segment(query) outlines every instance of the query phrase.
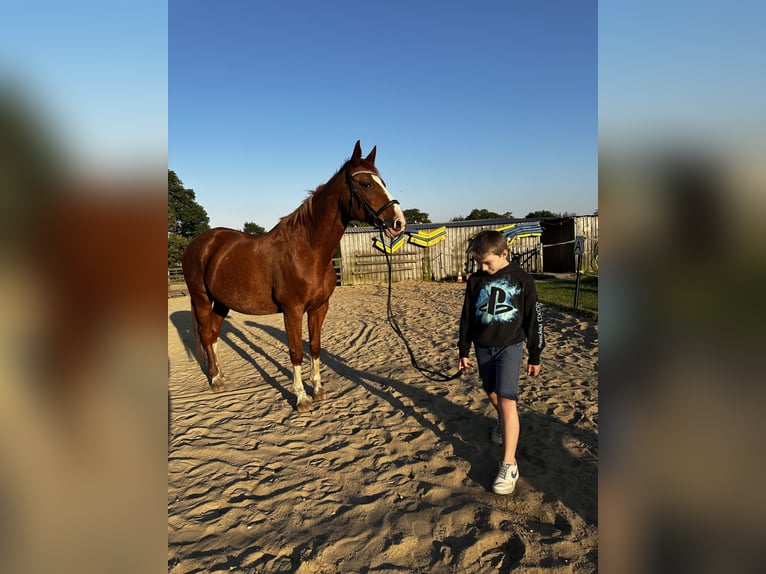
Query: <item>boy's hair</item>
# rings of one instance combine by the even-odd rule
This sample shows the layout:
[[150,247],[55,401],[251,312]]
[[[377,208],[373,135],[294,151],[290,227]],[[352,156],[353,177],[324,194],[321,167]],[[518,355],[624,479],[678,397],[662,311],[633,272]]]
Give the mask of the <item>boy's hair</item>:
[[473,257],[482,257],[490,253],[499,256],[508,249],[507,241],[505,237],[501,232],[494,230],[482,230],[472,241],[469,248],[469,254]]

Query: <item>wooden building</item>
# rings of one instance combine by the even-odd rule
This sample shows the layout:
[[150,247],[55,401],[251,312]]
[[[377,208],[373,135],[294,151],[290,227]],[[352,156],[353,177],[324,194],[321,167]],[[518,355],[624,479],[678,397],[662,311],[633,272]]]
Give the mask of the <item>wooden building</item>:
[[598,215],[557,218],[547,218],[540,221],[543,232],[541,240],[543,249],[544,271],[550,273],[574,273],[577,269],[577,258],[574,253],[576,236],[584,237],[582,244],[582,264],[581,271],[588,273],[598,273]]
[[576,216],[565,218],[528,220],[524,219],[503,219],[410,225],[405,234],[392,244],[388,240],[382,241],[380,232],[372,227],[348,228],[341,239],[338,256],[335,261],[339,284],[348,285],[371,283],[386,283],[388,274],[388,265],[384,249],[389,252],[393,281],[417,280],[430,281],[456,280],[459,271],[464,276],[474,270],[474,262],[467,257],[466,251],[471,240],[479,231],[486,229],[499,229],[508,237],[510,254],[517,258],[524,269],[531,273],[554,272],[575,272],[577,263],[574,254],[575,236],[584,235],[583,272],[597,272],[598,216]]

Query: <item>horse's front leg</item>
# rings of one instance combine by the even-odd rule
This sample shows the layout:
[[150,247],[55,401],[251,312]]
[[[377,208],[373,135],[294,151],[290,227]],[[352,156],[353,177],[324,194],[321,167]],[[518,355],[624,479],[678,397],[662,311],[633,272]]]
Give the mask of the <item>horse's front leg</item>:
[[320,401],[326,399],[326,392],[322,385],[320,370],[321,338],[321,331],[323,323],[329,307],[329,300],[318,307],[308,312],[308,327],[311,353],[312,357],[311,368],[311,375],[310,379],[313,389],[314,399]]
[[293,390],[297,399],[296,408],[299,412],[304,413],[309,411],[311,407],[311,399],[307,394],[302,380],[301,367],[303,359],[302,338],[302,309],[289,308],[284,310],[284,320],[290,357],[293,369]]

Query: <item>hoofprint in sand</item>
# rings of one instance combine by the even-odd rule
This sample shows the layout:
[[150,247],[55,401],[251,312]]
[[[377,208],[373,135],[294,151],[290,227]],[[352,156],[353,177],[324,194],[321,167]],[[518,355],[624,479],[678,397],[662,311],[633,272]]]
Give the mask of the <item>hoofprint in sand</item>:
[[[521,478],[512,496],[495,495],[490,489],[502,451],[489,440],[495,416],[475,372],[448,383],[429,381],[411,366],[405,347],[386,321],[387,287],[379,284],[336,288],[323,331],[322,373],[329,399],[314,403],[310,414],[297,414],[291,389],[292,374],[281,315],[251,316],[231,312],[223,326],[218,351],[228,390],[213,394],[193,353],[189,297],[168,299],[168,335],[170,412],[168,478],[168,565],[170,573],[214,572],[303,573],[442,572],[479,573],[520,568],[525,572],[594,572],[597,568],[598,323],[554,308],[544,308],[547,342],[539,378],[521,377],[519,404],[521,433],[517,457]],[[464,283],[394,283],[392,308],[420,363],[453,374],[457,364],[456,340]]]

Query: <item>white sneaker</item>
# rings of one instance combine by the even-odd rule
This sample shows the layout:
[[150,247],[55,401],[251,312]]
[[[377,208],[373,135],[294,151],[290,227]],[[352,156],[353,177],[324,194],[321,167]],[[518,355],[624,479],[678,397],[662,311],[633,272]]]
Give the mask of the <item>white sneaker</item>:
[[501,462],[500,465],[498,474],[492,487],[494,493],[504,495],[510,494],[514,491],[519,475],[517,464],[513,463]]
[[501,422],[497,421],[492,431],[491,435],[491,439],[492,443],[499,445],[503,445],[503,439],[502,435],[500,431],[500,423]]

